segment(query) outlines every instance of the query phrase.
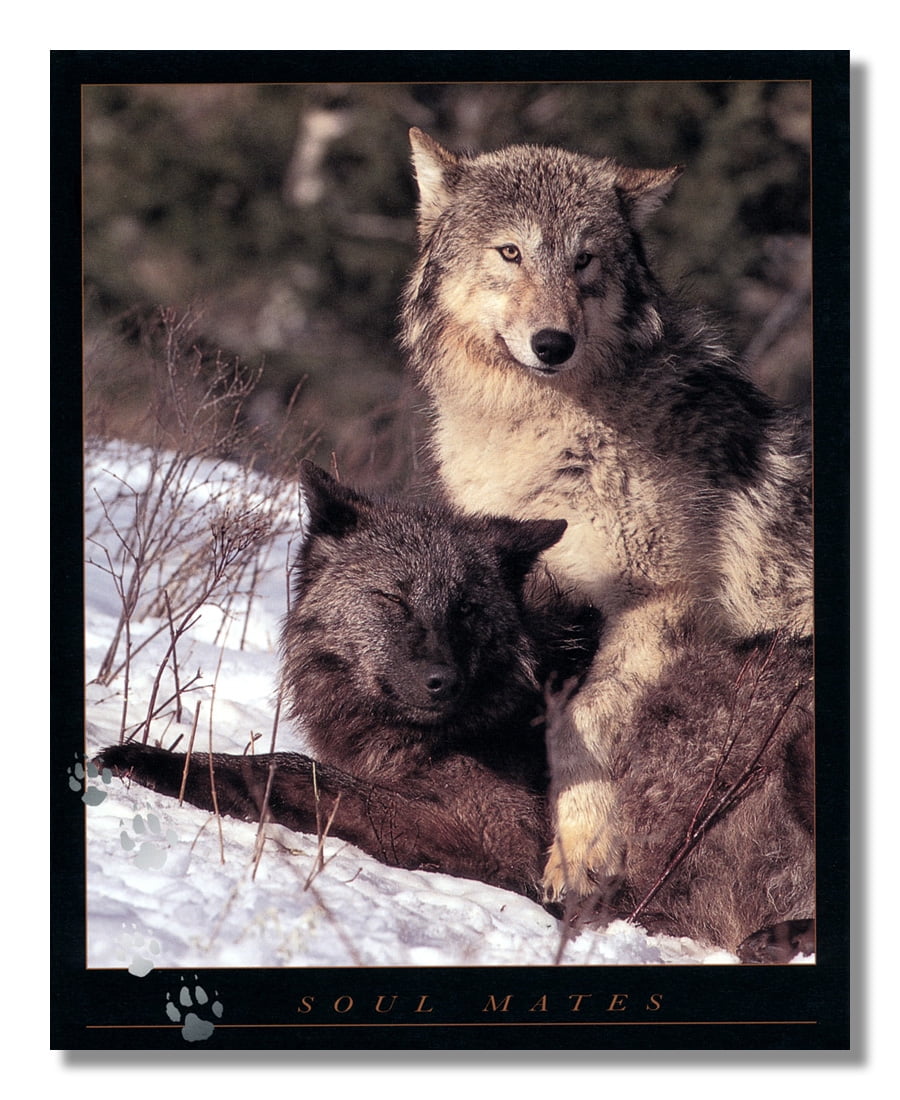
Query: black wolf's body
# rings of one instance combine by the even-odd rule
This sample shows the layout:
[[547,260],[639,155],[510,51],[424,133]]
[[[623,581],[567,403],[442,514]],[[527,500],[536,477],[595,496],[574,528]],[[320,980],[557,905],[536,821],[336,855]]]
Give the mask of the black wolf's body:
[[420,253],[404,301],[404,341],[412,369],[433,401],[433,446],[448,497],[466,513],[566,519],[566,535],[542,556],[556,582],[603,611],[606,622],[602,647],[555,740],[552,771],[555,839],[544,877],[548,896],[589,895],[607,878],[619,876],[628,839],[619,821],[612,773],[620,742],[635,733],[635,710],[645,692],[668,676],[685,631],[718,640],[721,646],[776,630],[802,638],[812,630],[811,459],[806,425],[780,412],[739,372],[703,319],[666,297],[647,265],[639,232],[681,170],[636,170],[555,149],[519,146],[473,157],[454,155],[420,132],[412,131],[413,158],[420,191]]
[[[564,609],[535,613],[522,602],[523,585],[536,556],[562,534],[563,524],[466,519],[445,509],[372,503],[309,467],[303,472],[310,526],[298,561],[294,599],[283,632],[283,684],[291,710],[313,743],[317,760],[297,754],[213,757],[216,803],[221,812],[256,821],[267,804],[270,818],[300,831],[315,831],[331,818],[330,831],[390,864],[472,877],[538,898],[547,845],[552,837],[540,685],[551,673],[578,678],[594,652],[598,624]],[[699,648],[687,646],[673,680],[646,700],[642,734],[615,762],[634,858],[617,910],[626,916],[658,883],[660,887],[637,917],[653,929],[698,937],[734,950],[746,936],[765,926],[811,915],[812,839],[808,821],[808,679],[803,678],[803,653],[780,643],[771,654],[762,647],[727,652],[710,671]],[[169,796],[179,792],[186,757],[148,746],[124,745],[104,750],[102,762]],[[208,756],[192,756],[184,796],[195,805],[214,808]],[[663,877],[693,821],[698,834],[668,878]],[[693,729],[697,710],[716,719]],[[744,834],[748,819],[755,825],[752,842]],[[794,869],[796,882],[787,882],[784,866]],[[769,719],[788,702],[782,721]]]

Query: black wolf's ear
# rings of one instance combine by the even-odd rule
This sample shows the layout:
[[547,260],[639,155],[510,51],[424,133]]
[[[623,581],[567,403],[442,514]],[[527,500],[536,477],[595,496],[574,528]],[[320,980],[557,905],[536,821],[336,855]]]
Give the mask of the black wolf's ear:
[[676,180],[680,177],[684,170],[683,166],[676,166],[666,169],[637,169],[619,166],[616,175],[616,187],[627,207],[633,224],[638,229],[642,228],[660,205],[664,202]]
[[308,536],[325,535],[339,538],[357,529],[361,510],[369,505],[367,498],[342,485],[322,469],[310,461],[304,460],[300,466],[300,482],[308,518],[306,529]]
[[425,236],[451,200],[455,183],[458,178],[461,161],[459,157],[445,148],[418,128],[412,128],[409,133],[414,171],[419,192],[418,224],[420,235]]
[[498,518],[491,520],[493,541],[498,550],[503,571],[513,585],[521,585],[540,554],[560,540],[567,527],[566,520],[532,520],[522,521]]

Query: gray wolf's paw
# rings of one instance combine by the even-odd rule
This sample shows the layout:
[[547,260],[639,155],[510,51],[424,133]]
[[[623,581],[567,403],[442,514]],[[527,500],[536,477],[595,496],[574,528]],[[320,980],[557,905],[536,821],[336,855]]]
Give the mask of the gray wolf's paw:
[[214,1032],[215,1024],[209,1017],[222,1018],[224,1008],[217,998],[210,1004],[209,997],[203,988],[198,984],[191,991],[186,984],[182,986],[178,996],[178,1003],[173,1002],[167,993],[166,1013],[172,1022],[182,1024],[182,1036],[188,1042],[202,1041],[208,1039]]
[[133,835],[124,829],[121,834],[121,844],[124,850],[130,852],[137,848],[135,863],[143,869],[159,869],[164,866],[167,856],[167,848],[178,842],[178,837],[172,829],[167,830],[164,835],[158,818],[152,814],[147,814],[146,823],[141,815],[136,815],[133,821]]
[[82,792],[82,801],[88,805],[98,805],[106,799],[107,793],[102,787],[97,785],[97,779],[104,785],[110,785],[112,778],[112,771],[107,768],[98,768],[95,763],[89,761],[84,763],[76,758],[76,763],[68,769],[70,789],[77,792]]
[[591,773],[586,767],[555,795],[555,838],[549,850],[543,878],[544,897],[548,901],[592,899],[602,904],[609,903],[623,876],[625,857],[625,845],[618,827],[614,785],[603,776]]
[[154,967],[152,956],[160,954],[160,945],[156,940],[137,931],[123,932],[119,937],[117,943],[117,955],[124,960],[129,959],[128,972],[135,976],[142,977],[147,975]]
[[614,831],[608,828],[597,834],[593,829],[586,833],[578,828],[560,827],[549,851],[543,878],[544,897],[547,902],[557,902],[590,899],[599,907],[610,904],[621,883],[624,869],[624,844]]

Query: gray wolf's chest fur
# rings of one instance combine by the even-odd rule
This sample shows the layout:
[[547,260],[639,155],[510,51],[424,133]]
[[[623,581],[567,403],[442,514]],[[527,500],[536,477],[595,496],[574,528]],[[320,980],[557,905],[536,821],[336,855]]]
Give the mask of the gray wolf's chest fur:
[[668,592],[736,635],[750,635],[782,624],[806,634],[811,626],[809,491],[803,455],[780,455],[768,429],[756,432],[753,470],[730,477],[707,456],[703,427],[685,430],[664,386],[630,393],[624,403],[628,430],[610,422],[599,402],[579,403],[554,394],[535,394],[532,380],[526,378],[514,404],[502,411],[495,401],[486,417],[476,400],[459,409],[452,400],[439,402],[434,437],[444,481],[453,500],[465,510],[533,518],[565,518],[569,526],[562,541],[544,557],[556,580],[612,614],[646,595]]
[[445,482],[456,504],[471,510],[523,516],[564,518],[568,525],[563,541],[544,558],[557,579],[608,610],[629,594],[672,583],[683,571],[683,560],[690,544],[696,552],[701,534],[690,506],[676,493],[677,475],[641,446],[587,415],[557,414],[540,421],[512,426],[493,424],[484,432],[471,411],[460,421],[446,407],[439,412],[436,439]]

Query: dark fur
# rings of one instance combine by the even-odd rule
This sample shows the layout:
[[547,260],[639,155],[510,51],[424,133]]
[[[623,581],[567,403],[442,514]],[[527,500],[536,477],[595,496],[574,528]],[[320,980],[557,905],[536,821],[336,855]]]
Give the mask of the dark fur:
[[[485,759],[519,755],[524,729],[534,716],[548,644],[554,625],[548,613],[526,607],[522,590],[538,555],[562,536],[565,521],[531,521],[465,517],[444,507],[383,501],[376,505],[307,463],[302,476],[309,513],[308,537],[296,564],[293,604],[282,631],[283,683],[291,716],[304,727],[319,758],[378,782],[409,774],[411,768],[428,768],[449,752],[467,749]],[[564,616],[563,604],[553,614],[558,622]]]
[[[642,904],[636,921],[654,931],[690,936],[735,950],[747,961],[786,961],[791,951],[757,951],[759,940],[769,937],[769,926],[801,921],[809,925],[815,910],[814,773],[813,689],[808,642],[767,638],[728,649],[688,640],[669,676],[643,697],[632,736],[623,742],[614,761],[622,817],[628,839],[626,887],[616,900],[616,910],[629,914]],[[677,861],[672,875],[648,898],[669,861]],[[794,950],[811,950],[809,938],[796,942]],[[741,947],[756,932],[754,943]]]
[[[283,629],[283,679],[290,710],[312,741],[319,762],[298,754],[212,757],[220,812],[258,821],[272,767],[269,817],[299,831],[316,832],[334,811],[331,834],[355,844],[388,864],[471,877],[536,897],[552,829],[546,797],[547,780],[539,685],[552,673],[576,678],[592,657],[598,624],[591,615],[537,613],[525,610],[521,592],[536,555],[562,534],[562,524],[466,519],[446,510],[385,503],[376,506],[307,465],[303,475],[310,515],[308,535],[298,558],[293,606]],[[810,700],[803,653],[787,643],[759,643],[708,664],[708,655],[690,643],[674,675],[645,700],[639,734],[615,763],[630,837],[630,877],[613,911],[626,916],[655,885],[700,805],[731,734],[737,734],[711,797],[716,801],[753,760],[782,704],[800,687],[748,778],[637,918],[652,929],[701,938],[733,949],[759,928],[753,961],[783,961],[792,932],[766,927],[812,913],[812,898],[790,881],[812,882]],[[185,757],[148,746],[124,745],[103,750],[101,762],[166,795],[179,793]],[[185,795],[192,804],[213,808],[208,756],[192,756]],[[699,728],[692,723],[700,711],[717,717]]]
[[[295,754],[250,757],[214,756],[217,800],[222,812],[258,821],[271,763],[276,765],[268,812],[274,820],[306,832],[327,820],[341,795],[331,832],[394,866],[435,870],[478,879],[537,897],[543,856],[550,839],[544,794],[547,780],[543,730],[535,724],[542,707],[541,683],[552,673],[573,676],[590,661],[598,632],[593,611],[563,616],[561,601],[551,616],[524,606],[523,587],[537,556],[563,534],[565,522],[468,519],[445,508],[372,501],[341,486],[309,463],[302,475],[310,522],[296,565],[292,607],[284,623],[282,680],[287,706],[313,746],[320,807],[314,806],[311,759]],[[185,758],[135,744],[104,750],[103,762],[166,794],[177,794]],[[185,797],[197,805],[213,808],[207,756],[192,757]]]

